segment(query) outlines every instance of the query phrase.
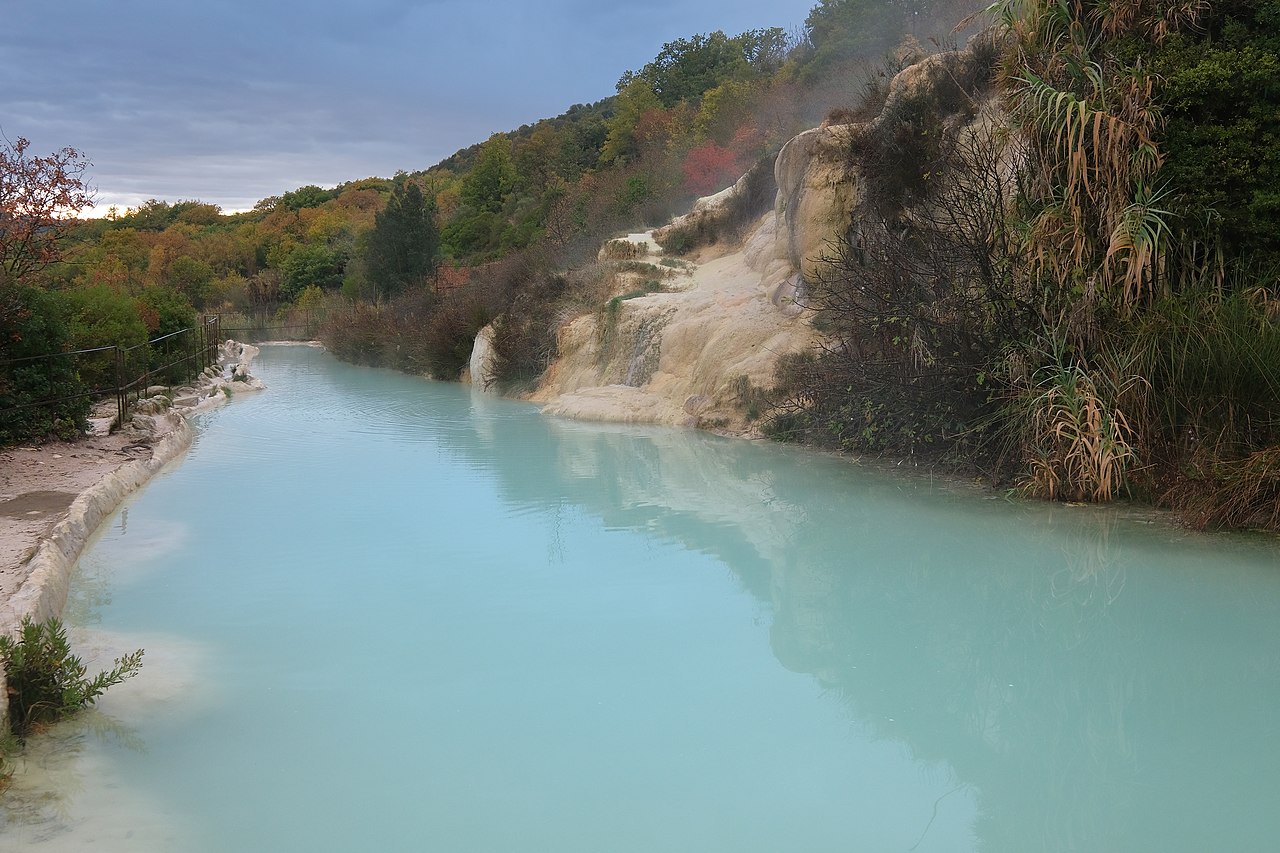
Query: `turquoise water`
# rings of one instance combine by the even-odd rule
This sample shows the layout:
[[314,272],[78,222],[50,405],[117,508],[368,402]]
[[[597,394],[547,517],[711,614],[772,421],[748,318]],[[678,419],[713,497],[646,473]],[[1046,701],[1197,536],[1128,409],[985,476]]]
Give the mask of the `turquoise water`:
[[144,674],[105,697],[101,711],[56,731],[36,768],[60,782],[57,803],[8,807],[0,849],[233,851],[1246,851],[1275,849],[1280,837],[1280,550],[1272,539],[1191,535],[1118,511],[1014,503],[801,451],[670,430],[610,427],[547,419],[525,404],[472,395],[467,388],[341,365],[315,349],[265,347],[257,371],[271,388],[203,417],[191,453],[127,503],[84,557],[68,614],[83,642],[113,651],[146,646]]

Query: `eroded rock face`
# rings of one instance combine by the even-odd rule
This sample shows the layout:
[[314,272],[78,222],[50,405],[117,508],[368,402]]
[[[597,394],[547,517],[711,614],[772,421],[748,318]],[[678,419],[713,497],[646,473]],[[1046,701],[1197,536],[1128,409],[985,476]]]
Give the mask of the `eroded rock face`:
[[811,129],[792,139],[779,154],[774,168],[778,191],[775,207],[776,225],[784,257],[806,282],[815,280],[824,257],[830,256],[833,245],[843,240],[850,230],[852,212],[858,200],[859,184],[851,152],[854,135],[862,130],[860,125],[836,125]]
[[790,263],[780,256],[774,219],[771,214],[763,218],[742,247],[693,268],[668,283],[669,291],[615,301],[598,313],[578,317],[561,328],[558,340],[559,357],[531,399],[546,403],[546,413],[593,420],[707,427],[738,433],[752,430],[743,399],[743,389],[772,387],[778,358],[812,346],[816,336],[793,299],[795,275]]
[[[822,127],[800,135],[784,148],[775,167],[779,188],[774,211],[760,219],[741,246],[700,265],[670,291],[617,301],[599,313],[576,317],[559,330],[559,356],[531,399],[546,403],[545,412],[584,419],[694,426],[736,433],[752,433],[750,405],[744,398],[753,389],[773,388],[778,361],[784,356],[812,348],[819,338],[797,300],[805,277],[812,277],[832,243],[847,235],[858,186],[848,152],[857,126]],[[654,233],[626,237],[626,260],[658,260],[654,238],[667,229],[693,226],[699,217],[715,217],[744,185],[745,177],[734,186],[697,202],[689,213]],[[600,255],[604,261],[621,258],[621,241],[612,241]]]

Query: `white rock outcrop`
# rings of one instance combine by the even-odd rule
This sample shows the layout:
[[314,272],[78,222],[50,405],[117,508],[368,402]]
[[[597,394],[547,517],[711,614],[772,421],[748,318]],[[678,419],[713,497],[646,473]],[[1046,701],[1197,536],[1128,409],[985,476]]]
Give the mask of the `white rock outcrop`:
[[[601,313],[576,317],[559,330],[559,356],[531,398],[544,403],[547,414],[603,421],[709,427],[739,433],[751,431],[743,400],[744,389],[772,387],[778,358],[811,347],[817,337],[794,300],[796,276],[785,245],[780,245],[775,218],[771,213],[760,220],[742,246],[697,266],[671,283],[672,290],[612,301]],[[640,252],[632,259],[651,262],[659,261],[650,232],[626,238]],[[706,212],[726,199],[722,192],[699,208]]]

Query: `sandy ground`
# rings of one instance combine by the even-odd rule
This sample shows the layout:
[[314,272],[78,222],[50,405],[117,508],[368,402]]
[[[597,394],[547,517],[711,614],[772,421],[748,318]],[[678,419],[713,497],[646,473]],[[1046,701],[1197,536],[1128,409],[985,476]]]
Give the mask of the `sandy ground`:
[[21,446],[0,450],[0,600],[12,595],[29,575],[28,563],[38,543],[67,513],[68,507],[81,492],[132,459],[149,457],[151,446],[117,433],[107,436],[87,436],[72,442],[54,442],[36,446]]

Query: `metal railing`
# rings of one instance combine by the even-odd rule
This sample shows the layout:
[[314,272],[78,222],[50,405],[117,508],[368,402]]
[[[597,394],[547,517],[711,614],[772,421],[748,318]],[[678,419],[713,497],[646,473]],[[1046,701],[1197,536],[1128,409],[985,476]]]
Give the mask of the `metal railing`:
[[[112,345],[0,361],[0,392],[4,391],[5,380],[12,380],[20,370],[59,360],[63,373],[76,376],[78,389],[73,393],[53,394],[42,399],[4,406],[6,412],[56,405],[82,399],[101,400],[114,397],[118,424],[123,424],[132,397],[135,402],[154,384],[171,388],[193,379],[206,368],[217,363],[218,348],[224,339],[219,315],[204,316],[197,325],[152,339],[143,344],[127,347]],[[41,373],[45,376],[54,375],[55,371],[47,367]]]

